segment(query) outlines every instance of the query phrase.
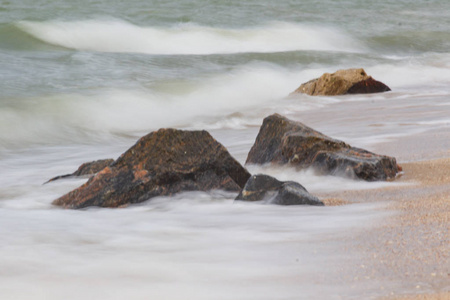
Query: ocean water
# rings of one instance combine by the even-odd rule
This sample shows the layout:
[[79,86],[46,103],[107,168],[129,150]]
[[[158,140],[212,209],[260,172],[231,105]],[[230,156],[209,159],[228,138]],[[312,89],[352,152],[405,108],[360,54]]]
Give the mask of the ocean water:
[[[195,0],[184,1],[50,0],[2,0],[0,9],[0,299],[261,299],[368,299],[394,292],[406,292],[413,283],[372,281],[358,286],[351,285],[352,267],[365,258],[357,250],[347,250],[344,242],[354,234],[383,222],[388,215],[365,203],[336,207],[279,207],[233,203],[235,195],[219,191],[208,193],[184,193],[171,198],[159,198],[125,209],[88,209],[80,211],[67,211],[50,205],[53,200],[83,183],[86,179],[67,180],[41,185],[51,177],[72,172],[82,163],[102,158],[117,158],[141,136],[160,128],[206,129],[243,164],[264,117],[279,113],[354,145],[397,157],[402,162],[449,156],[449,139],[433,139],[433,147],[405,141],[428,132],[450,134],[450,2],[446,0],[414,1],[275,1]],[[392,93],[328,97],[289,96],[300,84],[324,73],[352,67],[363,67],[368,74],[390,86]],[[251,172],[266,172],[284,180],[296,180],[317,195],[351,189],[367,189],[398,184],[360,182],[277,168],[260,168],[249,166]]]

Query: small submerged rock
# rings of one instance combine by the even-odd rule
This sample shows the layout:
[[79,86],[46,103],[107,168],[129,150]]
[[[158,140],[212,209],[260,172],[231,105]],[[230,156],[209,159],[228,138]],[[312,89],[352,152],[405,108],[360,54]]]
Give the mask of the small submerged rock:
[[292,181],[282,182],[273,177],[262,174],[258,174],[250,177],[242,191],[238,195],[235,200],[248,201],[265,201],[268,203],[282,205],[313,205],[322,206],[325,204],[316,197],[310,194],[301,184]]
[[137,143],[118,158],[115,162],[92,177],[82,186],[55,200],[53,204],[69,208],[83,208],[88,206],[117,207],[144,201],[156,196],[171,195],[183,191],[204,191],[219,189],[238,192],[244,187],[250,175],[228,152],[226,148],[218,142],[207,131],[185,131],[173,129],[160,129],[141,138]]
[[76,171],[70,174],[63,175],[57,176],[51,179],[44,183],[45,184],[59,179],[73,177],[84,176],[93,175],[99,172],[105,168],[106,167],[110,166],[114,161],[113,159],[104,159],[102,160],[98,160],[82,164]]
[[293,94],[298,93],[302,93],[314,96],[319,95],[324,95],[328,96],[350,94],[362,94],[386,92],[391,90],[388,86],[381,82],[375,80],[370,76],[367,75],[363,68],[359,69],[354,69],[340,70],[332,74],[328,73],[323,74],[320,78],[317,78],[302,84],[298,89],[293,92]]
[[370,181],[391,179],[395,177],[399,169],[395,158],[372,153],[363,149],[352,147],[344,142],[329,137],[299,122],[292,121],[278,114],[275,114],[265,118],[255,141],[247,157],[246,164],[260,164],[273,163],[282,165],[288,164],[302,169],[312,167],[321,174],[338,175]]

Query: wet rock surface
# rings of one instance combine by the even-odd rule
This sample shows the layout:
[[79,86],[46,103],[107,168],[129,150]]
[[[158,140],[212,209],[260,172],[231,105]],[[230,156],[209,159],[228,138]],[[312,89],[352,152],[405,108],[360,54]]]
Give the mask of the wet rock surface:
[[386,92],[391,90],[388,86],[381,82],[374,80],[371,76],[367,75],[364,69],[349,69],[345,70],[340,70],[334,73],[325,73],[319,78],[314,79],[302,84],[298,89],[293,92],[293,94],[298,93],[302,93],[314,96],[319,95],[331,96],[335,95],[354,94],[362,94]]
[[141,138],[137,143],[118,158],[115,162],[92,177],[82,186],[55,200],[53,204],[69,208],[83,208],[88,206],[117,207],[144,201],[156,196],[171,195],[183,191],[206,191],[216,189],[221,189],[231,191],[240,191],[245,185],[250,175],[228,152],[225,147],[218,142],[206,131],[186,131],[171,129],[160,129]]
[[102,170],[106,167],[111,165],[114,161],[113,159],[105,159],[101,160],[98,160],[82,164],[74,173],[63,175],[57,176],[51,179],[44,183],[47,183],[60,179],[73,177],[82,176],[94,175]]
[[311,167],[321,174],[326,174],[357,178],[369,181],[394,179],[399,169],[395,158],[372,153],[363,149],[352,147],[344,142],[329,137],[299,122],[292,121],[278,114],[274,114],[264,119],[256,140],[247,157],[246,164],[260,164],[273,163],[282,165],[287,164],[302,169]]
[[268,203],[282,205],[313,205],[322,206],[325,204],[316,197],[310,194],[301,184],[292,181],[282,182],[273,177],[262,174],[258,174],[250,177],[242,191],[238,195],[235,200],[248,201],[264,201]]

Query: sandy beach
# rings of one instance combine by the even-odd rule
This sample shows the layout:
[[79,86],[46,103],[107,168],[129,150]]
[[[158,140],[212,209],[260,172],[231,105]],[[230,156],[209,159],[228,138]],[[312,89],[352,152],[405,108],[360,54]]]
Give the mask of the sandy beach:
[[387,299],[450,299],[450,264],[449,260],[450,242],[450,158],[406,163],[402,164],[403,173],[396,181],[402,184],[394,187],[360,191],[346,191],[339,194],[341,201],[337,198],[327,199],[326,203],[330,205],[340,205],[346,202],[376,202],[383,201],[383,208],[392,213],[391,217],[386,218],[386,223],[379,225],[374,229],[352,238],[349,247],[355,247],[365,255],[365,261],[354,272],[352,281],[356,284],[362,284],[366,281],[375,281],[380,283],[380,292],[390,295]]
[[450,297],[449,293],[438,293],[440,294],[424,295],[404,296],[400,297],[390,298],[384,298],[386,299],[405,300],[446,300],[450,299]]

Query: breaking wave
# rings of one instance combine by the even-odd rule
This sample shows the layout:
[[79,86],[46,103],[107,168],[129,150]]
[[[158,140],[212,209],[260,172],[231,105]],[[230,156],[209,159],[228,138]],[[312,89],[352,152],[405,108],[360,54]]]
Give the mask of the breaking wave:
[[142,27],[117,19],[110,20],[58,21],[35,22],[25,21],[18,22],[17,27],[36,38],[50,44],[78,50],[105,52],[123,52],[165,55],[180,54],[184,55],[193,54],[203,55],[207,54],[240,53],[248,52],[261,53],[295,51],[307,50],[347,52],[361,52],[364,48],[360,43],[344,32],[330,28],[278,22],[258,27],[238,29],[231,29],[210,27],[193,24],[180,24],[169,28],[157,27]]

